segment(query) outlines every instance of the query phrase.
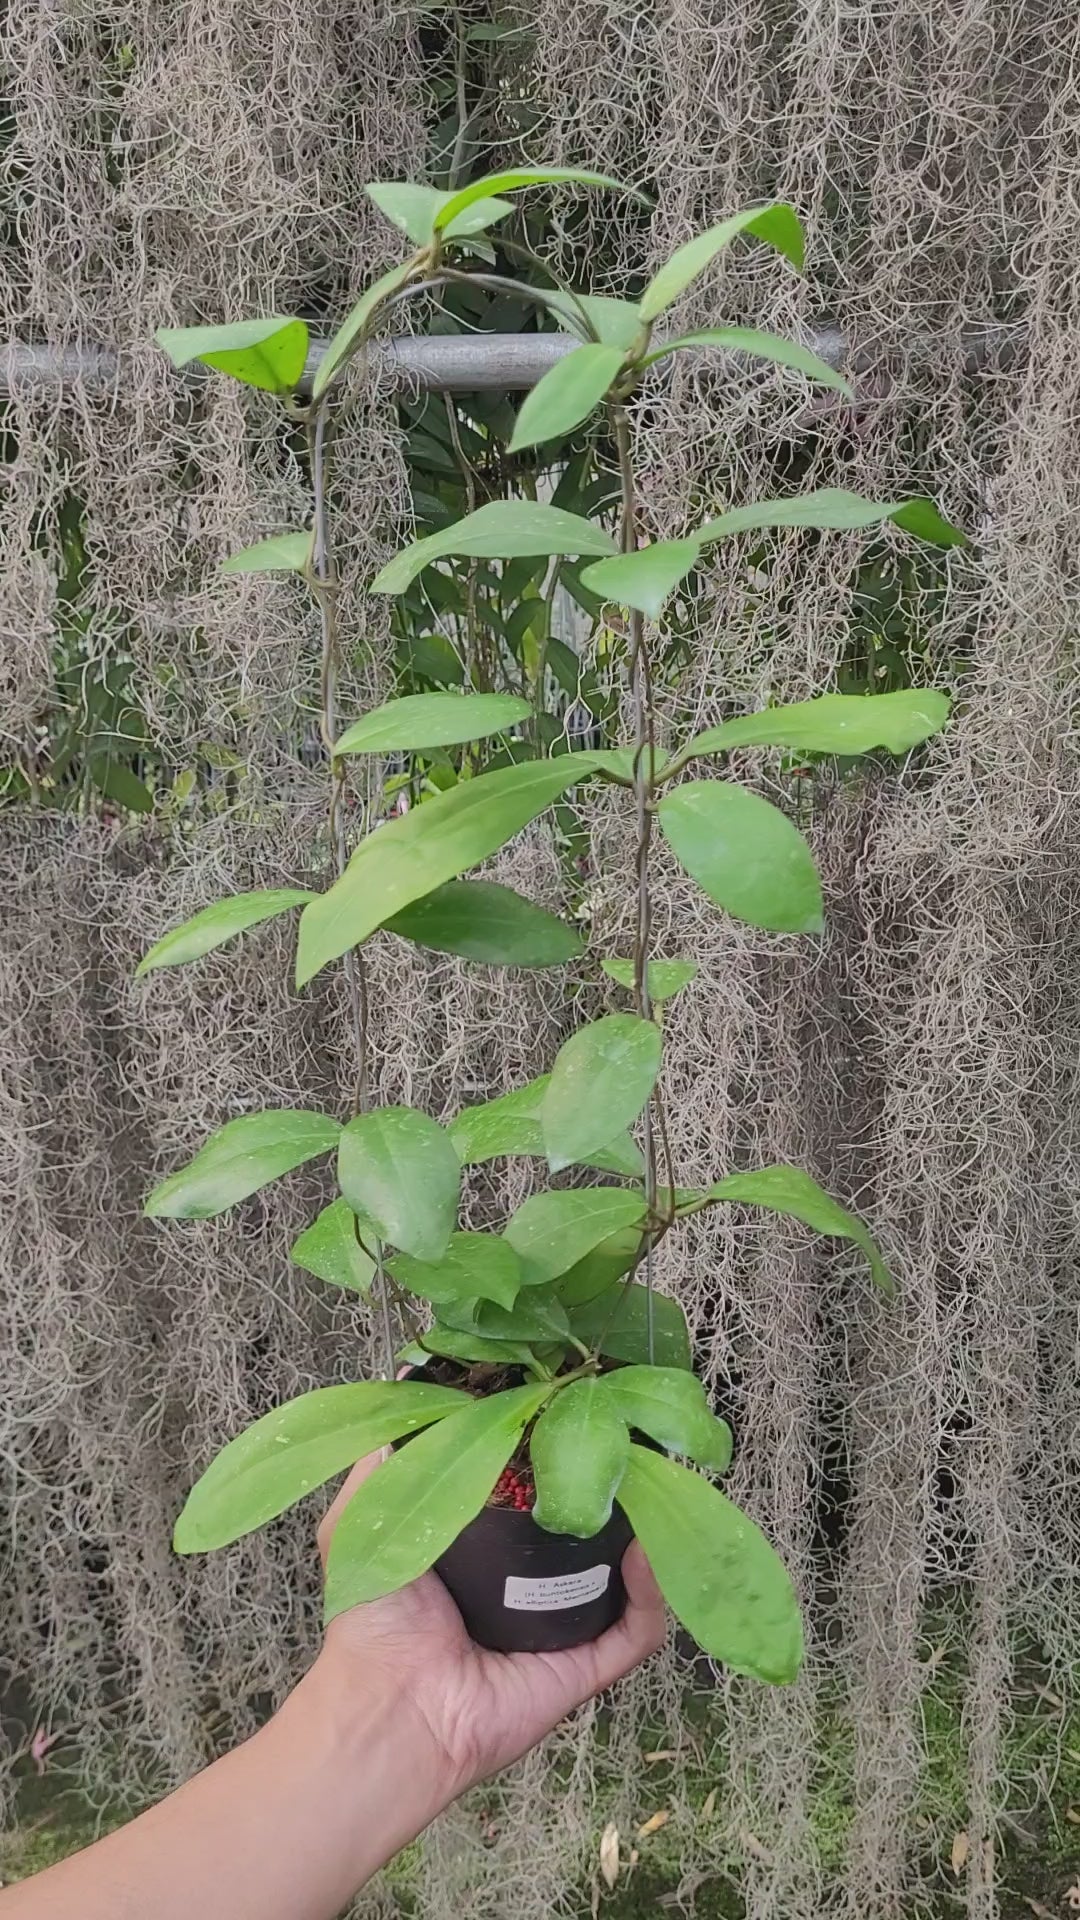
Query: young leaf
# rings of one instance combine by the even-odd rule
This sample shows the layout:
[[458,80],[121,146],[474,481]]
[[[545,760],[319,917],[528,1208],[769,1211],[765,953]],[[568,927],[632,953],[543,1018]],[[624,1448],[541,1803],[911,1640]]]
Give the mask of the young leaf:
[[562,167],[534,168],[527,167],[505,170],[490,174],[445,197],[444,203],[434,219],[437,230],[461,231],[461,221],[484,196],[509,192],[536,185],[568,183],[597,188],[606,188],[627,194],[648,204],[645,196],[614,178],[598,173]]
[[[419,247],[428,246],[434,237],[437,217],[445,212],[454,195],[412,182],[372,182],[364,188],[368,196],[385,216]],[[468,207],[452,217],[453,233],[447,232],[447,238],[461,238],[480,233],[514,210],[512,202],[492,198],[485,192],[474,198]]]
[[384,923],[385,930],[437,951],[453,953],[486,965],[542,968],[562,964],[582,954],[583,942],[573,927],[503,885],[494,882],[457,880],[439,887]]
[[579,516],[552,506],[523,499],[490,501],[463,518],[401,550],[378,574],[368,590],[374,593],[401,594],[422,571],[435,560],[451,556],[505,559],[559,555],[606,555],[615,551],[615,541],[605,529]]
[[535,1523],[550,1532],[588,1538],[599,1532],[611,1517],[613,1500],[629,1456],[630,1435],[615,1401],[601,1391],[599,1379],[589,1378],[576,1381],[557,1392],[539,1418],[530,1438],[529,1450],[536,1481]]
[[223,575],[238,575],[274,571],[292,571],[303,572],[309,561],[312,545],[312,537],[310,529],[273,536],[237,551],[219,563],[218,572]]
[[394,1255],[387,1262],[390,1271],[396,1280],[410,1291],[436,1305],[478,1297],[508,1309],[512,1307],[521,1286],[521,1266],[517,1256],[502,1236],[470,1232],[457,1232],[452,1235],[446,1253],[436,1262],[422,1261],[405,1254]]
[[581,1341],[612,1358],[635,1364],[689,1369],[691,1365],[690,1339],[684,1315],[676,1300],[654,1291],[652,1297],[654,1360],[650,1360],[648,1335],[649,1303],[647,1287],[637,1281],[619,1284],[570,1309],[571,1332]]
[[891,521],[928,542],[945,547],[968,544],[966,536],[942,517],[930,501],[919,499],[903,502],[876,503],[842,489],[826,488],[784,500],[753,503],[730,510],[701,526],[694,537],[702,545],[732,534],[782,527],[828,530],[857,530]]
[[533,290],[543,293],[545,303],[564,331],[570,331],[587,340],[589,327],[598,341],[606,345],[620,348],[624,355],[636,344],[641,333],[641,319],[636,303],[609,297],[566,292],[558,289]]
[[294,1263],[324,1281],[363,1293],[368,1291],[375,1273],[375,1264],[357,1240],[357,1216],[345,1200],[339,1198],[324,1208],[308,1228],[300,1235],[291,1248],[290,1257]]
[[889,1296],[896,1290],[878,1248],[862,1221],[830,1197],[809,1175],[797,1168],[779,1165],[728,1176],[708,1189],[711,1199],[759,1206],[796,1218],[819,1233],[851,1241],[860,1248],[868,1260],[875,1283]]
[[820,933],[824,924],[820,884],[809,847],[785,815],[761,797],[731,782],[692,781],[668,791],[656,809],[662,832],[682,865],[710,898],[736,918],[764,929],[797,933]]
[[294,390],[306,365],[309,339],[306,323],[300,319],[271,316],[227,325],[178,329],[160,328],[155,331],[155,339],[178,370],[195,360],[228,374],[240,382],[275,394]]
[[600,1294],[607,1292],[612,1305],[617,1296],[609,1291],[615,1281],[625,1275],[635,1263],[642,1245],[642,1232],[639,1226],[622,1229],[602,1242],[573,1266],[560,1275],[554,1284],[557,1298],[569,1311],[585,1304]]
[[461,1332],[438,1323],[419,1336],[419,1341],[404,1348],[398,1357],[402,1362],[421,1366],[427,1363],[432,1354],[456,1360],[466,1364],[522,1365],[535,1369],[536,1358],[530,1346],[520,1342],[500,1341],[472,1332]]
[[309,1392],[268,1413],[225,1446],[192,1489],[175,1527],[174,1548],[180,1554],[207,1551],[228,1544],[267,1522],[367,1453],[468,1407],[467,1397],[454,1389],[404,1381],[345,1384]]
[[599,1149],[638,1117],[648,1100],[659,1070],[662,1045],[659,1027],[632,1014],[607,1015],[575,1033],[559,1050],[540,1112],[545,1147],[552,1172],[560,1171]]
[[630,1364],[602,1376],[598,1383],[600,1390],[614,1401],[626,1425],[650,1436],[666,1450],[682,1454],[712,1471],[724,1473],[730,1464],[733,1443],[729,1426],[711,1412],[702,1383],[690,1372],[680,1368]]
[[584,421],[603,400],[622,365],[625,355],[619,347],[601,344],[585,344],[555,363],[528,393],[521,407],[509,449],[512,453],[564,436]]
[[850,383],[818,355],[799,343],[756,330],[738,326],[698,330],[664,342],[649,355],[644,365],[649,366],[668,355],[687,348],[702,347],[718,347],[727,351],[764,359],[802,373],[819,384],[839,392],[849,399],[855,398]]
[[338,1122],[325,1115],[306,1110],[276,1109],[236,1117],[212,1135],[187,1165],[161,1182],[146,1199],[143,1212],[150,1217],[204,1219],[217,1215],[280,1176],[320,1154],[330,1151],[337,1143],[342,1130]]
[[458,1331],[497,1341],[535,1344],[548,1342],[565,1343],[569,1334],[569,1322],[561,1303],[545,1288],[520,1293],[511,1310],[480,1299],[444,1303],[440,1310],[440,1321]]
[[710,729],[690,742],[685,751],[686,758],[748,745],[778,746],[800,750],[855,756],[880,747],[901,755],[942,729],[948,718],[952,701],[944,693],[931,689],[906,689],[877,695],[829,694],[807,701],[739,716]]
[[594,562],[581,571],[582,584],[606,601],[635,608],[654,620],[659,619],[667,600],[683,578],[693,569],[700,557],[700,542],[695,538],[650,543],[633,551]]
[[346,318],[332,338],[317,365],[312,384],[312,397],[317,400],[325,390],[340,366],[348,357],[353,346],[380,305],[416,271],[415,263],[411,260],[390,269],[362,293]]
[[[673,997],[695,978],[699,970],[697,963],[676,960],[672,961],[649,961],[647,969],[647,983],[650,1002],[659,1004]],[[601,961],[602,971],[618,984],[630,991],[634,991],[634,964],[632,960],[605,959]]]
[[[545,1156],[540,1113],[551,1076],[545,1075],[492,1101],[463,1109],[448,1128],[463,1165],[477,1165],[504,1154]],[[628,1133],[623,1133],[588,1158],[586,1164],[631,1178],[639,1178],[643,1170],[643,1155]]]
[[338,1157],[338,1176],[343,1195],[354,1209],[370,1218],[383,1240],[420,1260],[438,1261],[446,1254],[455,1225],[461,1182],[461,1165],[447,1133],[431,1117],[410,1108],[390,1106],[356,1116],[341,1132]]
[[804,258],[804,243],[801,225],[793,209],[785,203],[773,203],[763,207],[744,211],[699,234],[678,249],[650,282],[640,303],[639,310],[641,321],[651,323],[677,299],[706,269],[717,255],[739,234],[745,233],[770,245],[801,270]]
[[532,1195],[513,1213],[504,1234],[521,1258],[523,1287],[539,1286],[558,1277],[620,1228],[637,1224],[642,1219],[643,1203],[639,1194],[613,1187],[595,1187]]
[[343,877],[309,903],[301,917],[297,959],[296,985],[303,986],[321,969],[416,900],[491,855],[589,770],[587,755],[570,754],[553,761],[525,761],[461,782],[444,794],[379,827],[358,846]]
[[[633,745],[611,749],[589,750],[588,757],[591,770],[617,779],[625,783],[633,784],[638,751]],[[653,747],[650,758],[653,779],[657,777],[667,765],[670,757],[664,749]]]
[[789,1576],[774,1549],[754,1523],[713,1486],[692,1471],[649,1450],[634,1445],[617,1495],[672,1611],[707,1653],[737,1671],[775,1685],[793,1682],[802,1662],[803,1638],[798,1604]]
[[507,730],[532,715],[531,703],[518,697],[500,694],[459,694],[447,692],[410,695],[390,701],[359,718],[335,743],[334,755],[410,751],[468,742]]
[[327,1570],[324,1617],[328,1622],[345,1609],[394,1591],[425,1573],[485,1504],[501,1471],[513,1453],[524,1430],[551,1392],[548,1386],[521,1387],[478,1400],[396,1451],[364,1482],[344,1509],[333,1536]]
[[155,969],[188,963],[219,947],[249,927],[260,924],[314,898],[310,891],[298,889],[270,889],[238,894],[214,903],[196,914],[159,940],[143,957],[134,973],[136,979]]

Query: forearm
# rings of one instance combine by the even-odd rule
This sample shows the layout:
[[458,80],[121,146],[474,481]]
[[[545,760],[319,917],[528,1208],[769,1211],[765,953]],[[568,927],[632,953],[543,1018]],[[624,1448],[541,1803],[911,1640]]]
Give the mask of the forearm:
[[325,1654],[275,1718],[257,1735],[138,1819],[92,1848],[0,1896],[1,1920],[106,1920],[278,1920],[333,1920],[364,1881],[427,1825],[451,1796],[454,1787],[426,1728],[406,1701],[381,1681],[372,1695],[351,1702]]

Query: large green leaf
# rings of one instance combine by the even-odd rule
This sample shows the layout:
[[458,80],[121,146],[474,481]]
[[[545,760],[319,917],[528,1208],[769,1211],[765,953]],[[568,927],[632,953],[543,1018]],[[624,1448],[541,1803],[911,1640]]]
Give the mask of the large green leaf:
[[634,1445],[617,1496],[645,1552],[664,1597],[682,1624],[710,1656],[724,1662],[734,1670],[775,1685],[794,1681],[802,1664],[803,1634],[797,1598],[783,1563],[757,1526],[712,1485],[686,1467]]
[[502,966],[550,967],[580,956],[584,946],[575,928],[503,885],[487,881],[456,880],[445,883],[385,922],[385,930],[437,951],[453,953],[484,964]]
[[327,1206],[293,1244],[289,1256],[295,1264],[327,1282],[364,1293],[368,1292],[376,1270],[374,1263],[357,1239],[357,1216],[346,1200],[339,1198]]
[[[540,1112],[551,1077],[545,1074],[497,1099],[464,1109],[448,1126],[463,1165],[477,1165],[504,1154],[545,1156]],[[586,1164],[631,1178],[641,1177],[644,1165],[642,1151],[625,1131],[596,1153],[589,1155]]]
[[408,261],[391,268],[362,293],[346,318],[330,341],[317,367],[312,384],[312,397],[318,400],[383,302],[402,285],[416,270],[414,261]]
[[795,1167],[777,1165],[729,1176],[715,1183],[708,1191],[710,1199],[759,1206],[796,1218],[819,1233],[851,1241],[860,1248],[868,1260],[875,1283],[888,1295],[894,1291],[893,1282],[879,1251],[863,1222],[833,1199],[806,1173]]
[[342,1131],[337,1120],[309,1110],[275,1109],[236,1117],[214,1133],[187,1165],[161,1182],[145,1201],[144,1212],[151,1217],[203,1219],[213,1217],[285,1173],[336,1146]]
[[359,718],[336,742],[334,755],[408,751],[469,742],[508,729],[531,716],[531,703],[519,697],[501,694],[462,694],[446,692],[410,695],[390,701]]
[[463,216],[468,216],[483,197],[516,191],[530,186],[567,183],[597,188],[606,188],[631,195],[644,202],[645,196],[612,177],[594,172],[562,167],[524,167],[498,171],[483,177],[456,191],[445,196],[444,203],[435,218],[436,229],[460,233]]
[[275,917],[316,897],[307,889],[271,889],[239,894],[216,902],[196,914],[159,940],[144,956],[136,969],[135,979],[159,968],[188,963],[219,947],[246,929]]
[[601,344],[585,344],[555,363],[526,396],[519,412],[509,451],[513,453],[566,435],[583,422],[603,400],[622,365],[625,355],[620,347]]
[[610,1292],[613,1282],[627,1273],[637,1260],[642,1244],[642,1230],[640,1226],[621,1229],[602,1242],[573,1266],[560,1275],[554,1284],[557,1297],[570,1311],[607,1291],[611,1304],[616,1296]]
[[[417,246],[426,246],[434,238],[438,216],[445,214],[454,195],[412,182],[371,182],[364,190],[384,215]],[[452,215],[449,222],[440,222],[445,228],[447,238],[464,238],[480,233],[513,211],[513,203],[493,198],[484,192],[474,198],[467,207]]]
[[475,1333],[493,1341],[523,1343],[565,1342],[569,1334],[569,1321],[561,1304],[547,1288],[537,1288],[520,1294],[510,1310],[491,1302],[479,1300],[444,1303],[440,1308],[439,1319],[442,1324],[463,1333]]
[[741,715],[703,733],[690,742],[679,759],[751,745],[765,745],[852,756],[883,747],[895,754],[903,754],[942,729],[948,719],[951,703],[948,695],[933,689],[908,689],[875,695],[826,694],[812,700]]
[[551,1391],[547,1386],[528,1386],[480,1399],[397,1450],[364,1482],[342,1512],[333,1536],[326,1576],[325,1619],[329,1621],[347,1608],[397,1590],[427,1570],[486,1504],[501,1471],[513,1453],[522,1434]]
[[648,285],[639,307],[641,320],[651,323],[677,299],[707,268],[716,256],[738,235],[745,233],[770,245],[801,269],[804,258],[804,243],[801,225],[793,209],[787,204],[778,202],[737,214],[701,233],[677,249]]
[[591,769],[579,763],[589,757],[574,754],[551,761],[525,761],[458,783],[451,790],[379,827],[364,840],[354,854],[344,875],[327,891],[309,903],[301,917],[297,961],[296,984],[301,987],[331,961],[362,941],[389,919],[448,880],[487,858]]
[[648,1288],[638,1281],[616,1285],[569,1309],[571,1329],[579,1340],[609,1357],[635,1364],[690,1369],[691,1349],[685,1317],[680,1306],[669,1296],[653,1291],[652,1309],[654,1360],[650,1360],[648,1335],[649,1313]]
[[723,327],[699,330],[665,341],[649,355],[644,364],[651,365],[668,355],[687,348],[716,347],[735,353],[763,359],[801,373],[818,383],[839,392],[849,399],[854,397],[850,383],[832,367],[811,350],[796,342],[757,330],[740,327]]
[[920,538],[945,547],[967,544],[966,536],[944,519],[929,500],[878,503],[842,489],[826,488],[789,499],[754,503],[732,509],[701,526],[693,538],[703,544],[740,532],[789,527],[828,530],[858,530],[890,521]]
[[581,580],[587,588],[605,600],[639,610],[654,620],[659,618],[667,599],[700,558],[701,544],[696,537],[650,543],[635,550],[595,562],[582,569]]
[[693,1373],[678,1367],[628,1365],[601,1376],[599,1390],[613,1400],[626,1424],[654,1438],[665,1450],[683,1454],[701,1466],[722,1474],[729,1467],[732,1451],[732,1435],[727,1423],[717,1418],[710,1409],[703,1386]]
[[536,1481],[536,1500],[532,1516],[538,1525],[550,1532],[588,1538],[598,1533],[610,1518],[614,1497],[628,1460],[630,1443],[628,1429],[614,1400],[602,1392],[597,1378],[574,1381],[556,1393],[538,1420],[530,1438],[530,1457]]
[[465,1395],[455,1390],[424,1383],[377,1382],[339,1385],[310,1392],[270,1412],[239,1435],[219,1453],[192,1490],[175,1526],[173,1548],[182,1554],[212,1550],[227,1545],[270,1520],[370,1452],[468,1407]]
[[[659,1004],[673,997],[695,978],[699,970],[697,963],[678,960],[666,961],[649,961],[647,967],[647,983],[650,1002]],[[602,971],[618,984],[630,991],[634,991],[634,960],[613,958],[601,960]]]
[[780,811],[755,793],[727,781],[690,781],[665,793],[657,809],[661,830],[682,865],[712,899],[737,919],[768,930],[801,933],[819,933],[824,925],[820,884],[809,848],[801,835]]
[[523,1342],[500,1341],[472,1332],[462,1332],[437,1323],[402,1350],[398,1357],[401,1362],[421,1366],[434,1354],[458,1361],[463,1364],[522,1365],[535,1369],[535,1356],[531,1348]]
[[545,1148],[552,1171],[561,1171],[601,1148],[638,1117],[650,1097],[660,1066],[662,1045],[660,1031],[655,1023],[632,1014],[609,1014],[572,1035],[558,1053],[540,1112]]
[[410,1291],[436,1305],[479,1297],[508,1309],[512,1307],[521,1286],[521,1266],[517,1255],[502,1236],[473,1232],[454,1232],[444,1255],[436,1262],[421,1261],[409,1255],[399,1254],[389,1257],[387,1264],[395,1279]]
[[294,390],[305,368],[309,343],[308,328],[302,319],[270,316],[226,325],[178,329],[158,328],[154,337],[178,369],[195,360],[226,373],[241,382],[274,393]]
[[406,1107],[390,1106],[356,1116],[341,1132],[338,1157],[338,1176],[343,1195],[354,1209],[370,1218],[383,1240],[420,1260],[439,1261],[447,1251],[455,1225],[460,1192],[461,1166],[448,1134],[430,1116]]
[[499,500],[486,503],[461,519],[403,549],[380,572],[370,586],[371,593],[402,594],[426,566],[439,559],[451,556],[504,559],[557,555],[602,556],[616,551],[613,537],[597,524],[559,508],[527,500]]
[[590,1187],[561,1192],[539,1193],[524,1201],[509,1220],[504,1234],[521,1258],[524,1287],[539,1286],[558,1277],[619,1229],[640,1222],[644,1206],[640,1194],[614,1187]]
[[239,575],[275,571],[290,571],[303,572],[308,565],[312,548],[312,535],[310,529],[273,536],[232,553],[219,564],[218,572],[223,575]]

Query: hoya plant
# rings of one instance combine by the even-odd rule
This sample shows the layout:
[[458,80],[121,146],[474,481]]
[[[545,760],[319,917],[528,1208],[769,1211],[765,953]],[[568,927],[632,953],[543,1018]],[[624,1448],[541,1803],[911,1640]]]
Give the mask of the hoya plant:
[[[777,528],[870,529],[889,521],[912,537],[951,547],[963,537],[924,499],[875,501],[835,488],[737,506],[669,541],[642,540],[628,407],[671,355],[717,347],[846,393],[844,378],[801,343],[735,325],[682,334],[662,331],[666,313],[732,243],[758,242],[801,269],[804,235],[793,208],[778,202],[738,213],[677,248],[635,302],[516,282],[493,272],[488,233],[511,215],[517,191],[563,181],[618,192],[618,182],[565,169],[519,168],[444,194],[419,185],[375,183],[367,190],[409,248],[362,296],[314,366],[304,320],[280,316],[158,333],[176,367],[197,361],[277,397],[306,434],[314,499],[310,522],[227,558],[226,574],[285,568],[302,576],[318,605],[323,628],[323,727],[330,771],[330,870],[323,885],[231,895],[166,934],[141,962],[140,973],[191,962],[271,917],[297,913],[296,988],[341,962],[348,975],[359,1070],[355,1105],[342,1114],[276,1108],[231,1119],[147,1199],[153,1218],[214,1217],[300,1164],[332,1158],[339,1193],[297,1239],[292,1258],[324,1282],[373,1296],[389,1338],[385,1378],[325,1387],[275,1408],[226,1445],[195,1485],[176,1525],[175,1548],[185,1554],[228,1546],[378,1448],[389,1450],[346,1507],[333,1539],[326,1584],[326,1618],[439,1568],[489,1645],[566,1644],[598,1630],[619,1608],[618,1556],[633,1530],[674,1613],[710,1656],[765,1682],[790,1683],[799,1669],[803,1637],[793,1584],[771,1544],[716,1484],[730,1463],[731,1437],[696,1376],[684,1312],[652,1279],[656,1247],[688,1217],[715,1207],[760,1207],[855,1245],[883,1294],[892,1282],[865,1225],[797,1166],[720,1168],[707,1188],[678,1185],[678,1140],[663,1107],[664,1010],[696,973],[694,956],[652,951],[649,854],[655,834],[720,912],[783,936],[815,940],[823,931],[822,889],[809,846],[783,811],[732,776],[725,756],[746,745],[819,755],[907,754],[944,725],[949,701],[936,690],[818,698],[737,715],[687,740],[656,737],[648,641],[672,595],[708,549]],[[530,699],[486,686],[402,697],[339,720],[336,689],[344,623],[334,562],[329,474],[336,406],[351,362],[400,304],[468,278],[536,302],[577,339],[520,405],[512,451],[556,445],[598,413],[617,472],[622,509],[610,524],[531,497],[493,499],[397,553],[366,586],[371,595],[404,595],[425,572],[447,579],[480,563],[553,588],[565,561],[585,562],[580,581],[616,613],[634,737],[599,749],[545,751]],[[626,995],[626,1005],[572,1031],[542,1076],[441,1120],[410,1107],[371,1105],[365,1068],[363,945],[390,935],[487,965],[584,967]],[[469,875],[572,789],[585,810],[599,782],[621,789],[636,832],[625,884],[637,899],[632,952],[584,955],[577,930],[508,887]],[[374,808],[352,845],[341,800],[355,756],[417,756],[443,768],[440,786],[403,813]],[[516,1154],[545,1162],[552,1180],[483,1233],[458,1224],[471,1168]],[[476,743],[495,742],[494,764],[482,765]]]

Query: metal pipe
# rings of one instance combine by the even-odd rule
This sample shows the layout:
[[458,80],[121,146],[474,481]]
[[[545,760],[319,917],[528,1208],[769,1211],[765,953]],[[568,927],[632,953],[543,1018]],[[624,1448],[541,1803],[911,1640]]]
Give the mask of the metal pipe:
[[[482,391],[515,392],[528,390],[559,360],[579,343],[563,333],[517,334],[479,333],[460,335],[401,336],[373,343],[369,351],[374,373],[393,387],[441,392]],[[0,348],[0,395],[60,390],[76,382],[92,393],[121,393],[124,355],[105,346],[56,347],[10,342]],[[1022,329],[993,327],[965,332],[958,339],[964,371],[971,373],[991,364],[1001,368],[1013,364],[1023,343]],[[828,362],[856,374],[868,374],[881,367],[881,352],[872,346],[855,346],[834,326],[824,325],[807,332],[804,342]],[[945,335],[915,335],[906,345],[908,359],[922,360],[947,350],[952,343]],[[314,340],[301,386],[308,385],[326,349],[326,341]],[[701,358],[738,360],[742,357],[700,347]],[[196,378],[204,377],[201,369],[191,369]],[[878,383],[873,397],[881,397]]]

